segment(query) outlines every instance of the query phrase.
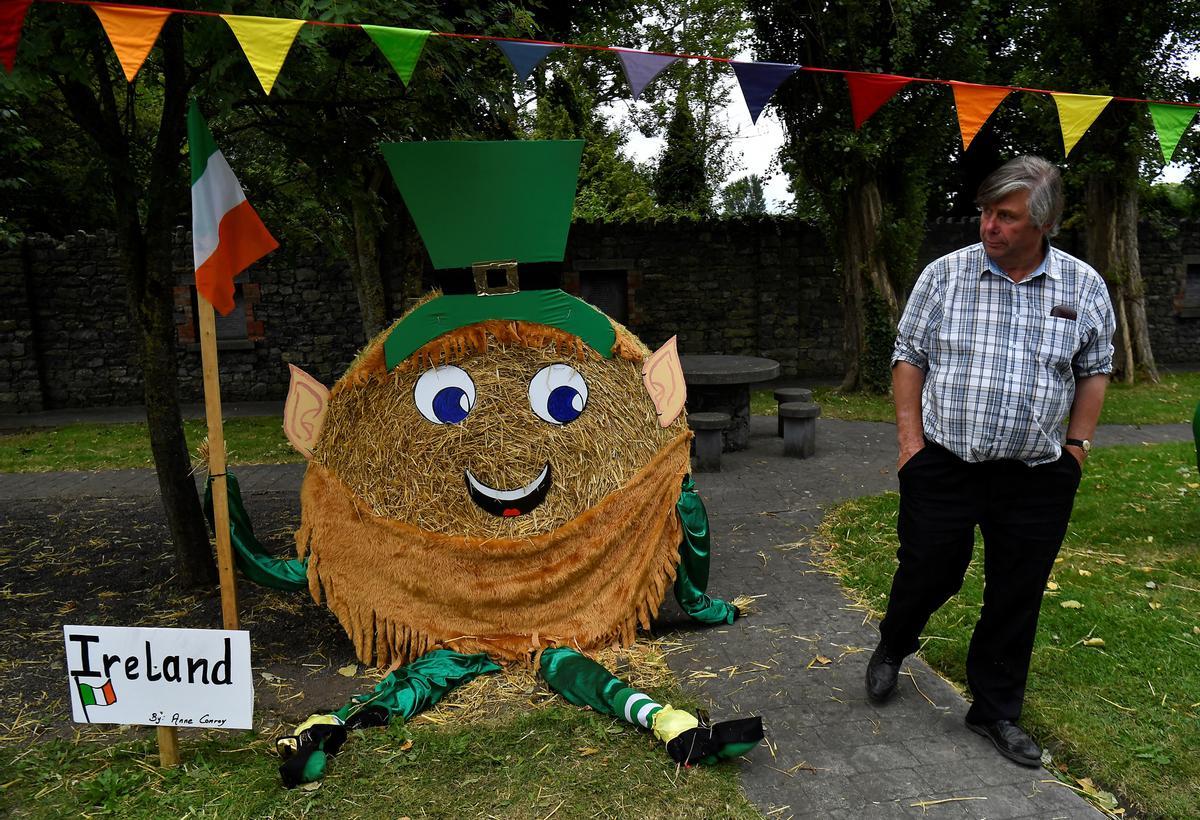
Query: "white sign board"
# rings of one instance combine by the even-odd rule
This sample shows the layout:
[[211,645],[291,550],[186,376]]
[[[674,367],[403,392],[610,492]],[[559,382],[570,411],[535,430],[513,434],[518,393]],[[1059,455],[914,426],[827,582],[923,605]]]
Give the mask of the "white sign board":
[[109,723],[197,728],[252,729],[253,689],[248,631],[90,626],[63,626],[73,720],[82,723]]

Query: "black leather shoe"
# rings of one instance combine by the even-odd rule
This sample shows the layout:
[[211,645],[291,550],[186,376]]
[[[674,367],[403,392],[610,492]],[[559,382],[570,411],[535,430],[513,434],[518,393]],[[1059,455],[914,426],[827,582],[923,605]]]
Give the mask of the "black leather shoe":
[[903,657],[895,658],[880,644],[873,653],[869,661],[866,671],[866,689],[869,700],[875,703],[881,703],[885,701],[894,693]]
[[1040,746],[1017,724],[1008,720],[998,720],[993,722],[979,723],[966,722],[966,726],[972,731],[989,739],[1003,756],[1019,764],[1030,767],[1040,766],[1042,751]]

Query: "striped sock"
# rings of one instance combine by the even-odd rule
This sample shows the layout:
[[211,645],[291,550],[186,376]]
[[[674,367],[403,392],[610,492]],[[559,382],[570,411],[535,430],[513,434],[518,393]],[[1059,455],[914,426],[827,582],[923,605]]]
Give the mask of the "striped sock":
[[639,725],[647,729],[652,728],[654,717],[663,707],[647,695],[631,688],[622,688],[615,693],[613,699],[618,715],[630,724]]

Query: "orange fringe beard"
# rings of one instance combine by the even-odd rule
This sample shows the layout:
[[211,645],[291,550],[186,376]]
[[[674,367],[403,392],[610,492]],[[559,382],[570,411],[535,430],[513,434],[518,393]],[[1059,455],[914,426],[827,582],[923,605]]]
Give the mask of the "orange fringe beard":
[[647,629],[675,576],[682,533],[675,506],[689,463],[690,432],[686,431],[664,446],[628,483],[570,522],[547,534],[528,539],[480,539],[435,533],[375,515],[329,471],[315,461],[309,464],[302,490],[302,524],[296,535],[298,555],[309,555],[308,576],[311,595],[319,604],[322,594],[350,637],[361,662],[387,667],[409,662],[436,648],[487,653],[495,659],[527,662],[542,648],[568,645],[586,652],[633,642],[639,625]]

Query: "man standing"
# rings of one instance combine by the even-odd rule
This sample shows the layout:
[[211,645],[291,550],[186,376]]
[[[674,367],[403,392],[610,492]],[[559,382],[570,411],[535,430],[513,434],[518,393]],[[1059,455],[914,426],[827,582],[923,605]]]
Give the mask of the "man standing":
[[[985,601],[968,650],[967,675],[973,701],[966,718],[968,728],[990,739],[1002,755],[1027,766],[1039,765],[1041,749],[1018,725],[1043,591],[1063,539],[1112,368],[1114,313],[1102,278],[1088,265],[1050,246],[1064,207],[1060,171],[1041,158],[1025,156],[1010,161],[984,180],[978,194],[981,242],[932,262],[919,277],[898,328],[892,363],[899,449],[898,563],[878,646],[867,667],[866,682],[869,699],[880,703],[893,694],[902,660],[917,649],[919,636],[931,614],[959,590],[972,554],[976,524],[984,537]],[[1070,413],[1065,439],[1060,439],[1060,422]]]

